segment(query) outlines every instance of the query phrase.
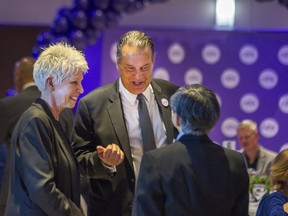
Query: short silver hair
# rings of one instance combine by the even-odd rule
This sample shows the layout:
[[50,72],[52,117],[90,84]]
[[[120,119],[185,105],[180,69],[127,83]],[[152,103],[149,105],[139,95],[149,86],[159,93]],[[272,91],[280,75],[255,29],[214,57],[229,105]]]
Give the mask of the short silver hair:
[[66,43],[60,42],[61,43],[52,44],[43,50],[39,57],[36,61],[34,65],[33,76],[36,84],[41,92],[46,90],[46,86],[45,82],[47,77],[52,76],[56,84],[62,83],[63,80],[69,77],[75,73],[79,70],[81,70],[83,74],[87,73],[88,69],[88,64],[82,52],[77,50],[76,48]]
[[257,124],[256,122],[249,119],[244,119],[246,120],[241,121],[237,128],[237,130],[239,129],[246,128],[253,132],[258,133]]

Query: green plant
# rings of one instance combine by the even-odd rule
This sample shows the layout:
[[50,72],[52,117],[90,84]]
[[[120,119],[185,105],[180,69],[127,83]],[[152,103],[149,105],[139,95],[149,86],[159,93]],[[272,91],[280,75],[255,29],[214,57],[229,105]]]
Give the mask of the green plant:
[[270,181],[269,176],[250,176],[250,179],[249,190],[251,194],[253,192],[253,188],[254,184],[265,184],[266,186],[267,192],[265,193],[269,193],[270,191]]

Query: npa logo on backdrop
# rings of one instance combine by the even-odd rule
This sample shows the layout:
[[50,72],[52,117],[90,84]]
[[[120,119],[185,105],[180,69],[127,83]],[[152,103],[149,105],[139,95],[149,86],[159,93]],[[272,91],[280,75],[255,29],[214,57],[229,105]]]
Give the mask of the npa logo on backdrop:
[[259,105],[259,99],[255,94],[251,93],[246,93],[248,94],[244,94],[240,100],[240,108],[241,108],[243,112],[248,113],[252,113],[256,111],[258,109]]
[[281,96],[278,103],[279,108],[283,113],[288,114],[288,94],[284,94],[286,95]]
[[221,129],[222,133],[227,137],[235,137],[237,134],[237,127],[239,123],[239,122],[236,118],[230,117],[228,118],[227,118],[222,122]]
[[268,119],[264,119],[260,125],[260,131],[263,137],[270,138],[274,137],[278,132],[279,130],[279,125],[277,121],[275,119],[271,118],[266,118]]
[[175,64],[179,64],[184,60],[185,56],[185,51],[183,47],[183,46],[178,43],[175,43],[171,45],[168,49],[168,58],[171,62]]
[[184,80],[185,84],[202,84],[203,80],[203,76],[201,72],[201,71],[196,68],[192,68],[190,69],[186,72],[184,76]]
[[208,44],[203,48],[202,53],[202,57],[204,62],[208,64],[216,64],[219,60],[221,56],[221,54],[220,50],[217,45],[212,44]]
[[165,68],[161,67],[160,67],[155,70],[154,71],[153,77],[155,78],[159,78],[161,79],[168,80],[169,82],[170,78],[169,74],[168,72]]
[[221,78],[221,82],[224,87],[228,89],[232,89],[238,86],[239,82],[240,82],[240,78],[239,74],[236,70],[232,69],[227,69],[222,73]]
[[239,55],[240,61],[244,64],[249,65],[253,64],[257,61],[258,57],[258,51],[256,47],[252,45],[251,45],[247,44],[249,45],[244,45],[240,50]]
[[284,45],[281,47],[280,48],[278,52],[278,58],[279,62],[283,64],[284,65],[288,65],[288,45]]
[[262,88],[267,89],[272,89],[277,85],[278,81],[278,76],[276,72],[272,69],[266,69],[262,71],[259,77],[259,83]]

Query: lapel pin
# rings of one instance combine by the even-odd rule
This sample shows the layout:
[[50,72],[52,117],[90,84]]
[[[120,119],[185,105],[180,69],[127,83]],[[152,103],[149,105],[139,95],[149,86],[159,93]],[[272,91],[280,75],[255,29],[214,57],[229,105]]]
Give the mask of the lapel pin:
[[162,98],[161,101],[161,102],[164,107],[168,107],[169,103],[167,99],[166,98]]

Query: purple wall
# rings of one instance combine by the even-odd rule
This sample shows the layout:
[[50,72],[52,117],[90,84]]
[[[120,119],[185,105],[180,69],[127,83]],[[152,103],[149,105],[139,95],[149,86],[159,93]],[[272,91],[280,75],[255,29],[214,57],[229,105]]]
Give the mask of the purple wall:
[[[154,39],[157,53],[153,76],[167,79],[180,85],[191,83],[200,83],[211,88],[216,92],[222,108],[221,118],[211,133],[211,138],[220,144],[234,148],[239,149],[236,133],[236,127],[241,120],[248,118],[255,120],[258,124],[260,135],[260,144],[278,152],[282,148],[286,148],[288,144],[287,128],[288,112],[288,33],[278,32],[229,32],[177,30],[144,30],[144,31]],[[90,72],[85,78],[85,86],[86,93],[97,86],[109,83],[117,79],[118,75],[115,65],[115,45],[119,38],[126,30],[105,30],[103,37],[102,46],[98,44],[87,49],[86,54],[90,68]],[[102,63],[98,66],[99,60],[102,56]]]

